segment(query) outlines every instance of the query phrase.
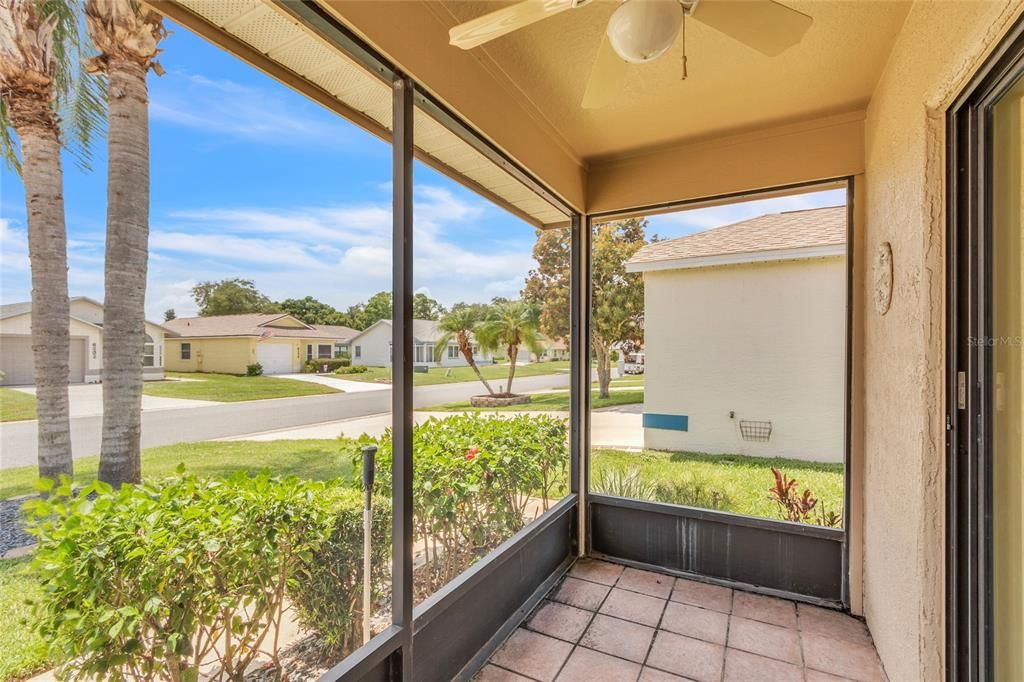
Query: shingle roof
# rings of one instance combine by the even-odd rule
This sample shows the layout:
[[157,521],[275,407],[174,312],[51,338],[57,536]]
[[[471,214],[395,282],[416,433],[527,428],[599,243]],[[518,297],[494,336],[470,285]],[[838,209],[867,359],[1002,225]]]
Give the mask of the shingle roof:
[[312,328],[290,328],[269,326],[272,322],[288,315],[281,313],[270,313],[268,314],[247,314],[178,318],[165,322],[165,326],[185,338],[194,337],[251,336],[294,338],[336,338],[327,332]]
[[346,340],[358,335],[361,331],[340,325],[321,325],[313,324],[314,329],[321,331],[330,335],[337,340]]
[[[432,342],[440,338],[441,334],[439,330],[437,321],[430,320],[414,319],[412,332],[415,339],[421,342]],[[391,321],[386,319],[382,319],[372,325],[362,332],[357,332],[357,334],[361,334],[378,324],[382,324],[391,325]]]
[[20,315],[31,311],[31,302],[20,302],[8,304],[0,305],[0,319]]
[[656,242],[643,247],[629,260],[629,265],[661,261],[703,257],[845,244],[847,237],[847,210],[845,206],[837,206],[769,214],[675,239]]

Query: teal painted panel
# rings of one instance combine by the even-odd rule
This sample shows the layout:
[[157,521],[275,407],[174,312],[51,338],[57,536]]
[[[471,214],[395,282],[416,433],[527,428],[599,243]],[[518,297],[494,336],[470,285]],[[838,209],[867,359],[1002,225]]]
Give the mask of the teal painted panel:
[[646,428],[652,428],[668,430],[688,431],[688,415],[680,415],[649,413],[643,413],[643,426]]

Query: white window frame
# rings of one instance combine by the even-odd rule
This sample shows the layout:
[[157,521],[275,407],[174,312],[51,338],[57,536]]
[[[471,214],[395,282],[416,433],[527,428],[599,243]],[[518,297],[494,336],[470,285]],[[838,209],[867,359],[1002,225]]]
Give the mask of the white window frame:
[[448,344],[448,360],[458,359],[460,355],[459,346],[456,344]]
[[[317,344],[317,359],[331,359],[333,356],[333,344]],[[324,355],[324,349],[326,349],[326,355]]]
[[180,360],[191,360],[191,343],[180,343]]
[[358,359],[361,358],[361,346],[359,345],[355,345],[354,350],[354,358]]
[[146,332],[143,347],[143,367],[154,367],[156,359],[156,346],[155,341],[152,336],[147,333]]

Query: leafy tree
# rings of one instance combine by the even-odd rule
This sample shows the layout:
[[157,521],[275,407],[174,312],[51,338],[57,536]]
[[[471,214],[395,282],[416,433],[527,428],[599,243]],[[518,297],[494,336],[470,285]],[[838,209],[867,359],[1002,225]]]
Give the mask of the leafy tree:
[[25,192],[33,314],[31,335],[37,392],[39,476],[52,479],[73,473],[70,431],[68,385],[70,335],[68,325],[69,308],[66,234],[61,155],[62,138],[87,170],[91,135],[102,129],[105,104],[100,80],[84,74],[80,58],[90,49],[81,29],[81,4],[73,0],[0,1],[0,153],[9,167],[21,176]]
[[322,302],[309,295],[301,299],[287,299],[277,304],[285,312],[308,324],[353,326],[350,316],[328,304]]
[[475,361],[470,338],[484,318],[484,307],[459,304],[441,318],[438,326],[442,334],[435,344],[434,357],[440,359],[447,350],[448,344],[454,339],[462,355],[490,394],[494,394],[493,390],[482,374]]
[[[646,219],[639,217],[595,225],[592,237],[591,268],[592,301],[591,344],[596,357],[600,397],[608,398],[611,375],[611,349],[616,344],[637,345],[643,342],[644,291],[641,274],[625,272],[625,264],[645,243]],[[541,328],[549,338],[566,340],[569,336],[570,310],[570,235],[568,230],[539,231],[533,254],[539,265],[537,269],[530,272],[523,293],[524,299],[542,305]]]
[[382,291],[370,297],[366,303],[352,306],[348,309],[348,314],[355,328],[364,330],[380,319],[392,319],[392,296],[391,292]]
[[198,307],[200,316],[210,316],[249,313],[259,313],[280,312],[280,308],[256,288],[252,280],[233,278],[219,281],[203,281],[192,288],[191,294]]
[[164,321],[169,321],[177,318],[174,308],[168,308],[164,313]]
[[431,298],[423,293],[416,293],[413,298],[413,318],[424,320],[439,320],[446,312],[444,306],[436,300]]
[[512,301],[492,306],[486,319],[477,326],[476,336],[482,348],[492,352],[502,347],[506,350],[510,365],[506,392],[511,395],[519,347],[524,346],[532,352],[538,355],[544,351],[538,339],[540,310],[537,306],[521,301]]

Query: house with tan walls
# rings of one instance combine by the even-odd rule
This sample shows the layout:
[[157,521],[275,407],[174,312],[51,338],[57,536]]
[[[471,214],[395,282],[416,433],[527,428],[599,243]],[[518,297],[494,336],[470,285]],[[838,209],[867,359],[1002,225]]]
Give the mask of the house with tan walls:
[[307,324],[286,313],[256,313],[247,314],[177,318],[166,323],[175,333],[174,341],[167,346],[167,367],[170,371],[245,374],[249,365],[259,363],[265,374],[283,374],[299,372],[307,360],[336,358],[347,352],[349,340],[359,332],[348,327]]
[[847,247],[847,207],[838,206],[768,215],[645,246],[626,265],[627,271],[643,274],[645,300],[645,357],[644,444],[651,449],[842,462],[844,455]]
[[[70,331],[69,383],[100,383],[103,363],[103,304],[89,297],[71,297],[69,324]],[[0,306],[0,370],[3,374],[0,385],[29,385],[33,383],[34,367],[31,336],[32,302],[21,302]],[[175,334],[166,327],[146,320],[143,359],[144,381],[164,379],[165,340]]]

